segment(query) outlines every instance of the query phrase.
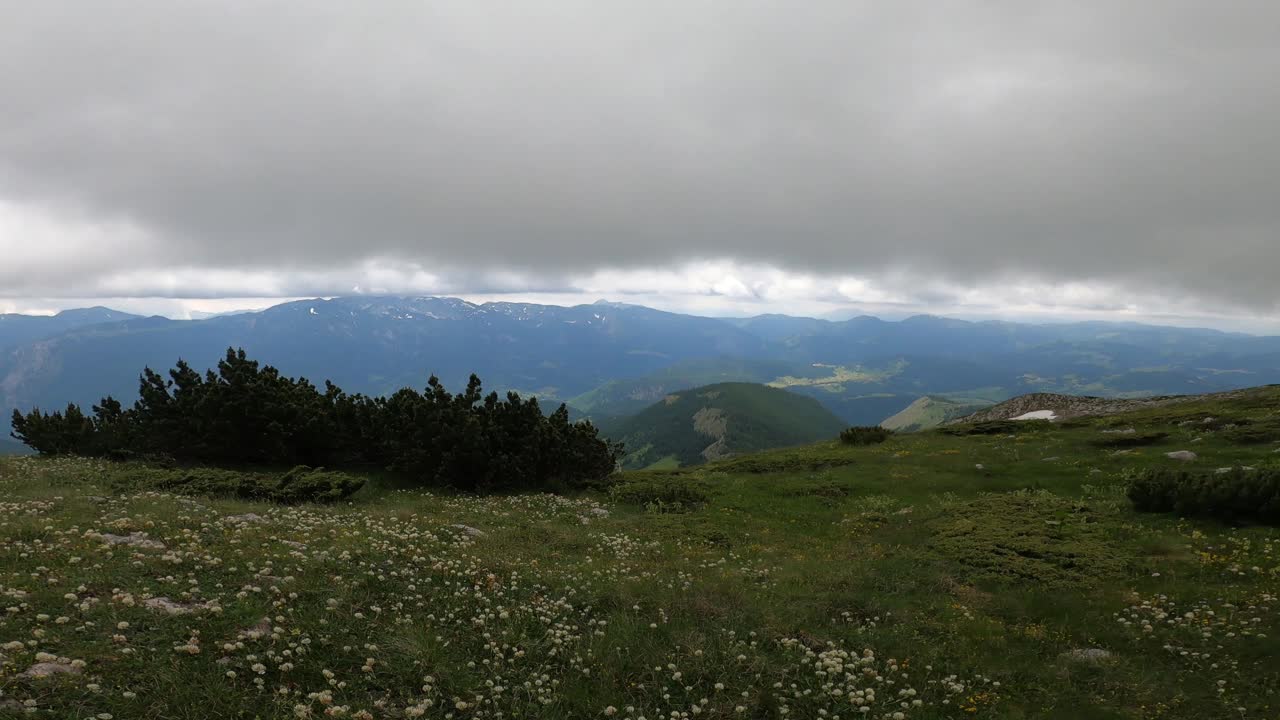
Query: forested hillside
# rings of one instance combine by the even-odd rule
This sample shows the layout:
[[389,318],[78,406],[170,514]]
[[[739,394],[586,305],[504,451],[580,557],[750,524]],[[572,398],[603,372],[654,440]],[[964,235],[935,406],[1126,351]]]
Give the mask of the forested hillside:
[[801,444],[835,437],[844,426],[842,421],[814,400],[766,386],[746,383],[719,383],[671,394],[632,417],[605,427],[604,433],[625,445],[624,467],[635,468],[652,466],[667,467],[686,466],[765,449]]

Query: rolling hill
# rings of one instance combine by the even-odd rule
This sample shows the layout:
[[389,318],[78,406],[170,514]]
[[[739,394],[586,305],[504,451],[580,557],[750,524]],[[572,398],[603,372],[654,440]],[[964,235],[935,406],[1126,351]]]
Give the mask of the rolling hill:
[[625,443],[628,451],[622,463],[629,468],[686,466],[759,450],[800,444],[834,437],[845,425],[841,420],[814,400],[779,389],[751,383],[718,383],[671,394],[637,414],[616,424],[602,426],[604,435]]

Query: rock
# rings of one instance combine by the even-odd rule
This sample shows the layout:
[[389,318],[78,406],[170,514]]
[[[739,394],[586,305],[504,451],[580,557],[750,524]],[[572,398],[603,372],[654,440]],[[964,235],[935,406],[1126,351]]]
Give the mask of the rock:
[[1118,450],[1112,453],[1110,453],[1114,456],[1121,456],[1133,454],[1134,451],[1131,449],[1126,449],[1122,450]]
[[282,544],[295,549],[306,549],[307,546],[303,543],[289,540],[283,540]]
[[976,470],[985,470],[985,466],[983,464],[979,463],[974,466]]
[[264,636],[272,634],[273,625],[270,617],[264,617],[253,626],[242,631],[239,636],[242,639],[258,639]]
[[144,600],[143,605],[150,609],[164,612],[171,615],[179,615],[192,613],[204,608],[198,605],[184,604],[173,601],[166,597],[157,597]]
[[1062,655],[1070,660],[1094,663],[1109,659],[1112,655],[1110,651],[1099,648],[1087,648],[1083,649],[1074,649]]
[[1216,418],[1212,417],[1205,417],[1201,422],[1206,425],[1210,424],[1216,421]]
[[1103,471],[1097,468],[1093,468],[1089,471],[1089,475],[1096,475],[1103,474]]
[[100,533],[96,535],[97,538],[111,545],[122,545],[142,548],[145,549],[165,549],[165,545],[158,541],[147,538],[142,532],[133,532],[126,536],[115,535],[108,533]]
[[1043,462],[1049,462],[1058,461],[1060,458],[1057,456],[1053,456],[1051,457],[1047,457],[1042,459]]
[[450,526],[460,531],[473,538],[485,537],[486,533],[476,528],[461,524],[455,524]]
[[109,498],[103,496],[93,495],[89,495],[85,497],[89,502],[96,503],[104,503],[109,501]]
[[246,514],[227,516],[222,519],[226,522],[241,523],[262,523],[267,522],[267,519],[254,513],[246,513]]
[[1196,437],[1189,442],[1194,443],[1192,444],[1203,442],[1203,438],[1201,437]]
[[1132,427],[1121,429],[1108,429],[1101,431],[1104,434],[1112,434],[1131,435],[1136,433],[1136,429]]
[[1165,454],[1168,458],[1185,462],[1195,461],[1199,456],[1195,453],[1184,449],[1179,451],[1170,452]]
[[1222,467],[1215,469],[1215,474],[1221,475],[1229,473],[1235,468],[1229,467]]
[[593,507],[588,510],[588,514],[589,513],[597,517],[604,518],[609,517],[610,513],[608,510],[602,507]]
[[34,678],[44,678],[59,674],[81,674],[81,669],[68,663],[58,662],[42,662],[32,666],[22,674],[23,677]]

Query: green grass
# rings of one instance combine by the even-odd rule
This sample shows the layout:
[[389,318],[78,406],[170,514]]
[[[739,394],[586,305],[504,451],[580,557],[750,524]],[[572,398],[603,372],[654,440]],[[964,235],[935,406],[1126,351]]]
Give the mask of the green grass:
[[[1000,434],[915,433],[863,448],[828,442],[673,470],[625,473],[612,494],[573,498],[521,495],[482,498],[393,489],[373,482],[345,503],[287,506],[128,489],[132,467],[86,461],[12,458],[0,459],[0,610],[0,711],[23,717],[10,703],[34,702],[38,718],[325,717],[325,708],[345,707],[345,717],[562,718],[671,718],[778,718],[859,717],[954,718],[1275,718],[1280,705],[1280,530],[1135,513],[1122,492],[1134,470],[1167,465],[1193,469],[1280,465],[1279,445],[1232,433],[1240,427],[1269,426],[1280,409],[1280,391],[1270,387],[1231,402],[1195,403],[1066,424],[1029,423]],[[36,680],[20,677],[41,652],[83,664],[81,674]],[[1130,428],[1143,435],[1168,434],[1136,448],[1097,447],[1104,429]],[[106,545],[95,533],[135,533],[163,542],[164,550]],[[143,605],[157,595],[206,608],[186,615],[163,615]],[[1199,459],[1182,465],[1163,453],[1191,449]],[[1100,661],[1072,659],[1082,650],[1107,651]],[[266,635],[242,634],[268,617]],[[254,512],[262,522],[227,522]]]

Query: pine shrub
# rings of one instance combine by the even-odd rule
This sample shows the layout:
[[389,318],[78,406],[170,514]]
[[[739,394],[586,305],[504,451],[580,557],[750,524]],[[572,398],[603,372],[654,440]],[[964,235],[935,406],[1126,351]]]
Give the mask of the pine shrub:
[[1280,526],[1280,470],[1272,468],[1254,469],[1235,468],[1225,473],[1190,472],[1162,468],[1144,471],[1131,480],[1127,493],[1136,510],[1146,512],[1171,512],[1184,516],[1213,518],[1230,522],[1253,521]]
[[895,431],[879,426],[853,426],[841,431],[839,438],[842,443],[850,445],[870,445],[883,443],[893,435]]

